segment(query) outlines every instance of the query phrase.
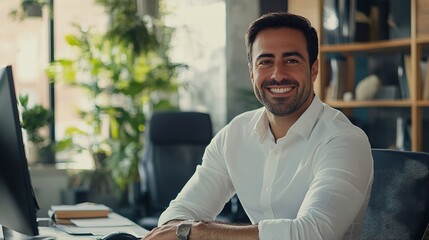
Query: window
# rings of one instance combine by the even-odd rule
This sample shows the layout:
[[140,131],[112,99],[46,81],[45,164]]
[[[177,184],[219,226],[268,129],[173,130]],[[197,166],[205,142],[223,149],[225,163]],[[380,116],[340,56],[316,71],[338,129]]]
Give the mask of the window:
[[210,112],[215,132],[225,125],[226,119],[226,58],[225,54],[226,36],[226,21],[225,0],[219,0],[191,1],[193,0],[166,0],[167,9],[172,11],[166,18],[166,24],[175,28],[175,34],[172,39],[172,49],[171,53],[172,61],[184,63],[189,65],[189,69],[180,75],[180,80],[187,83],[189,87],[183,90],[180,95],[180,107],[183,109],[190,109]]
[[[21,2],[14,0],[2,0],[3,6],[0,10],[0,21],[2,24],[0,30],[0,40],[2,44],[0,46],[0,65],[13,65],[17,95],[24,94],[29,94],[29,104],[41,104],[48,108],[49,102],[49,82],[44,71],[49,63],[49,10],[47,6],[44,7],[42,17],[29,17],[21,21],[13,19],[9,13],[12,9],[16,9]],[[72,1],[55,1],[54,8],[54,33],[55,59],[66,57],[70,57],[75,54],[65,41],[65,35],[76,33],[77,29],[73,25],[73,23],[92,28],[96,31],[105,31],[107,27],[108,17],[105,13],[103,7],[94,3],[94,1],[80,0]],[[75,90],[64,86],[60,83],[56,83],[55,89],[56,139],[61,139],[67,126],[74,125],[79,125],[79,120],[75,112],[76,104],[85,104],[82,94]],[[76,167],[81,168],[91,168],[91,161],[85,161],[83,156],[82,161],[78,161]]]
[[[181,81],[187,83],[188,87],[180,92],[180,107],[184,110],[194,110],[205,111],[211,114],[215,130],[219,130],[226,122],[226,83],[225,34],[225,0],[192,1],[188,0],[165,0],[165,5],[169,13],[166,17],[166,24],[175,28],[175,34],[172,40],[171,61],[188,64],[190,68],[184,71],[180,76]],[[44,71],[49,63],[49,8],[44,6],[42,17],[35,17],[27,18],[22,21],[15,20],[8,14],[12,9],[17,8],[21,1],[11,0],[3,0],[3,6],[0,10],[0,21],[3,25],[0,29],[0,55],[0,65],[13,65],[16,84],[17,94],[28,94],[30,98],[30,104],[40,104],[49,107],[49,82]],[[78,34],[78,29],[73,24],[91,28],[91,31],[101,33],[107,30],[109,18],[102,6],[87,0],[75,0],[71,1],[55,1],[54,8],[54,44],[55,59],[71,58],[77,53],[65,42],[65,36],[69,34]],[[82,122],[77,115],[76,109],[84,107],[89,104],[80,91],[66,86],[60,82],[55,82],[55,134],[57,141],[64,137],[65,129],[70,126],[82,126]],[[71,161],[75,163],[64,167],[81,168],[88,169],[93,167],[89,156],[84,155],[71,157],[66,155],[57,154],[57,163]]]

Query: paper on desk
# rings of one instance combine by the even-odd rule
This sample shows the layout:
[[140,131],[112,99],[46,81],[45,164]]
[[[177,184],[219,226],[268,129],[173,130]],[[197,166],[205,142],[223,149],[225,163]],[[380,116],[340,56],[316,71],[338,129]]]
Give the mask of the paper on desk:
[[103,236],[115,231],[124,232],[129,233],[137,237],[142,238],[146,236],[149,232],[149,231],[139,226],[133,225],[135,226],[124,226],[109,228],[93,228],[92,230],[92,234],[95,235]]
[[141,227],[130,220],[118,214],[111,212],[107,218],[89,219],[74,219],[70,220],[77,226],[71,225],[56,225],[56,227],[69,234],[76,235],[91,235],[102,236],[115,231],[125,232],[130,233],[138,237],[144,237],[149,231]]
[[103,236],[115,231],[126,232],[132,234],[137,237],[141,238],[145,236],[149,233],[149,231],[135,224],[135,225],[129,226],[125,226],[103,227],[85,227],[85,228],[69,225],[56,225],[57,228],[60,229],[65,232],[72,235],[86,235]]
[[100,218],[80,219],[71,219],[71,222],[77,226],[78,227],[84,228],[91,227],[102,227],[123,226],[130,226],[136,224],[130,220],[115,213],[109,213],[108,218]]

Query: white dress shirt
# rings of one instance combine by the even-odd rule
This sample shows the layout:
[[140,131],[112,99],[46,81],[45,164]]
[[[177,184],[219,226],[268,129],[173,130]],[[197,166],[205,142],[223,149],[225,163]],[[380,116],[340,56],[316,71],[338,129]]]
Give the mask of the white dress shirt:
[[285,137],[275,140],[270,130],[265,107],[239,115],[220,131],[216,135],[205,151],[202,165],[198,166],[195,173],[176,198],[159,218],[159,226],[172,219],[188,219],[207,220],[214,219],[229,199],[236,193],[252,223],[258,224],[260,240],[275,239],[287,240],[292,239],[359,239],[365,212],[369,198],[373,174],[373,164],[370,146],[367,137],[363,131],[350,123],[342,113],[321,102],[316,95],[310,106],[288,131]]

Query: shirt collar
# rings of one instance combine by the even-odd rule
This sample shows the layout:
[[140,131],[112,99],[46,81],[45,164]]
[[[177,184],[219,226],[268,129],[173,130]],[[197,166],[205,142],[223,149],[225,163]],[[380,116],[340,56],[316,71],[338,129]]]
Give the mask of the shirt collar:
[[323,110],[323,104],[320,99],[317,95],[314,95],[314,97],[311,104],[310,105],[306,110],[299,118],[291,127],[288,132],[294,132],[299,135],[300,135],[306,139],[308,139],[309,138],[312,131],[316,125],[318,121]]
[[[307,139],[309,138],[312,131],[317,123],[318,120],[323,109],[323,104],[318,96],[315,94],[311,104],[295,123],[292,126],[289,130],[289,132],[294,132],[299,135]],[[261,143],[265,137],[270,130],[268,118],[267,114],[267,110],[264,106],[261,113],[254,126],[253,131],[258,137]]]

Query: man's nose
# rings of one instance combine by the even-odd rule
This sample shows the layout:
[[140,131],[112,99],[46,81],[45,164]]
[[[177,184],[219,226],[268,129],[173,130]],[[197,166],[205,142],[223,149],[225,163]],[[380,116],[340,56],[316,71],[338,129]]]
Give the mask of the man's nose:
[[283,62],[276,62],[274,68],[272,75],[272,79],[277,80],[275,81],[280,81],[288,79],[287,78],[287,74],[286,67]]

